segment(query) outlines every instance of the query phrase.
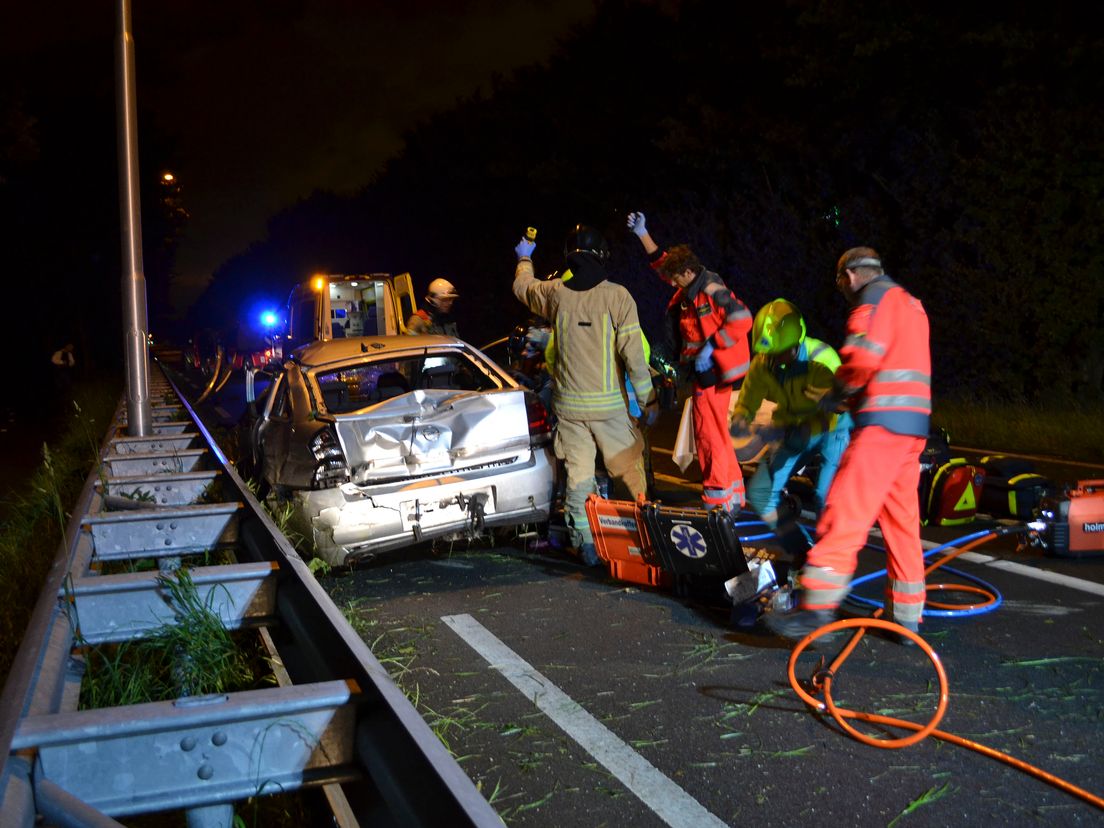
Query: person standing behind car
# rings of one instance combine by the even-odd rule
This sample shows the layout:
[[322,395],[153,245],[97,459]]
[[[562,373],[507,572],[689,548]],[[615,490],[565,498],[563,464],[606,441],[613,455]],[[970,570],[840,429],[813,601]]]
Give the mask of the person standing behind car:
[[703,479],[702,501],[707,510],[718,506],[732,513],[738,512],[745,499],[743,473],[733,450],[728,421],[732,389],[747,373],[750,361],[748,334],[752,324],[751,314],[717,274],[706,269],[687,245],[678,245],[666,250],[661,250],[647,231],[643,212],[631,212],[627,218],[628,226],[640,240],[652,266],[663,279],[678,288],[667,307],[669,311],[679,308],[680,362],[694,366],[692,415],[695,441]]
[[584,507],[587,496],[596,492],[595,461],[600,450],[608,472],[625,484],[634,499],[646,492],[642,435],[628,412],[623,386],[626,372],[640,400],[644,400],[642,421],[652,425],[659,411],[643,346],[637,307],[627,288],[607,280],[608,243],[595,229],[577,224],[567,237],[563,251],[567,267],[561,279],[542,281],[535,278],[531,256],[536,243],[524,237],[514,248],[518,258],[512,292],[533,313],[552,321],[557,353],[553,366],[552,406],[557,418],[554,451],[564,463],[566,474],[565,519],[572,535],[571,542],[586,565],[600,564]]
[[451,282],[442,278],[436,278],[429,284],[426,296],[424,298],[425,306],[412,314],[406,324],[408,334],[414,335],[429,334],[445,335],[459,338],[458,327],[452,315],[452,307],[459,295]]

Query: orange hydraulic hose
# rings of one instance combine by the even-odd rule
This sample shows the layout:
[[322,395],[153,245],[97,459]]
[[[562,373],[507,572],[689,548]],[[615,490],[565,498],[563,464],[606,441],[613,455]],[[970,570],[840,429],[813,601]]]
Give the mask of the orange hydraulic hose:
[[[949,703],[948,680],[939,656],[929,644],[917,634],[897,624],[880,619],[883,609],[877,609],[870,618],[853,618],[834,621],[817,629],[799,641],[792,652],[788,664],[788,677],[792,688],[805,703],[817,711],[827,711],[843,730],[861,743],[884,749],[902,748],[917,743],[929,735],[976,751],[1038,778],[1103,810],[1104,799],[1026,762],[976,742],[936,729]],[[838,707],[831,697],[831,687],[833,678],[856,647],[868,628],[882,629],[910,639],[931,661],[939,681],[939,697],[933,717],[926,725],[886,716]],[[817,668],[810,680],[812,688],[823,695],[823,702],[806,691],[796,675],[797,661],[804,650],[818,638],[848,629],[855,631],[827,668]],[[877,738],[861,733],[847,719],[852,719],[914,731],[912,735],[895,739]],[[953,551],[926,569],[925,575],[957,556],[997,536],[995,531]],[[937,585],[931,589],[961,589],[988,594],[985,590],[959,585]]]

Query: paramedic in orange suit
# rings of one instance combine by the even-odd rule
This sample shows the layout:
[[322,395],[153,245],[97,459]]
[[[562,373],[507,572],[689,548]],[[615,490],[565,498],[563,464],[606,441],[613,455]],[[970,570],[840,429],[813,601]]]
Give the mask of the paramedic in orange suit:
[[847,337],[839,352],[842,362],[835,376],[834,400],[852,411],[856,427],[827,497],[825,508],[817,526],[817,540],[800,575],[801,606],[798,611],[764,615],[766,625],[774,633],[795,640],[832,621],[847,594],[859,553],[875,520],[880,526],[887,548],[886,619],[915,632],[921,620],[925,594],[923,553],[919,533],[919,459],[928,435],[931,409],[929,332],[928,319],[920,302],[884,273],[879,254],[870,247],[857,247],[844,252],[837,265],[837,286],[852,305],[847,324]]
[[706,269],[687,245],[677,245],[669,249],[661,249],[647,231],[644,213],[634,212],[627,215],[627,226],[639,239],[654,270],[677,289],[668,306],[668,311],[677,311],[681,343],[680,362],[694,367],[693,399],[692,410],[695,442],[703,478],[702,502],[706,509],[721,508],[735,515],[745,503],[744,481],[741,468],[735,455],[729,430],[729,406],[733,388],[737,388],[749,369],[750,357],[748,334],[752,326],[752,317],[746,306],[734,295],[719,275]]

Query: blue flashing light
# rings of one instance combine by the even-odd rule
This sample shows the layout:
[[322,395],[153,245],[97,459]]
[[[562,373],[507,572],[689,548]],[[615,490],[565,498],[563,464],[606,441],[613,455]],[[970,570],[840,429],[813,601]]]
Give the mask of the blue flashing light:
[[274,328],[279,322],[279,317],[273,310],[266,310],[261,313],[260,318],[261,324],[266,328]]

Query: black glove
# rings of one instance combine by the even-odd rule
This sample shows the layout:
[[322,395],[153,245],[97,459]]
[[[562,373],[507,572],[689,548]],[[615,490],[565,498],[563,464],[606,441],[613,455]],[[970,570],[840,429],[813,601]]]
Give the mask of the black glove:
[[829,416],[833,414],[839,413],[847,410],[847,402],[848,398],[840,389],[834,389],[823,396],[818,402],[817,406],[820,413]]

